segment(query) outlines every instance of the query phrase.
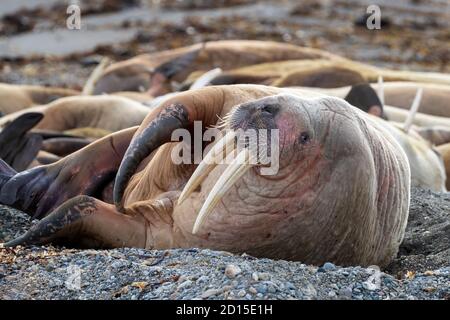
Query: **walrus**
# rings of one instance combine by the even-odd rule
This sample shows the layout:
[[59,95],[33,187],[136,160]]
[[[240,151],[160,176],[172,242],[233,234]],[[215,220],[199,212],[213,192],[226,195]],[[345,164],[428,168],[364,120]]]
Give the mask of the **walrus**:
[[21,171],[42,164],[51,163],[58,160],[58,157],[67,155],[86,146],[95,140],[95,138],[88,138],[71,134],[69,130],[67,133],[48,130],[33,129],[44,117],[43,113],[35,112],[27,112],[19,116],[0,130],[0,158],[17,171]]
[[446,143],[446,144],[441,145],[436,148],[443,160],[445,167],[446,177],[447,175],[446,186],[449,191],[450,189],[450,143]]
[[0,128],[19,116],[28,112],[41,112],[44,116],[35,129],[43,129],[63,132],[69,130],[80,128],[96,128],[108,132],[113,132],[140,124],[151,109],[133,100],[118,96],[108,95],[102,95],[100,96],[79,96],[63,98],[57,100],[47,105],[34,107],[8,115],[0,119]]
[[21,171],[39,164],[42,161],[34,161],[40,150],[49,152],[57,156],[64,156],[83,147],[97,139],[113,132],[140,124],[149,112],[150,108],[127,98],[115,96],[104,95],[102,96],[78,96],[59,99],[47,105],[34,107],[10,114],[0,119],[0,146],[1,144],[0,156],[17,171]]
[[46,104],[63,97],[79,95],[81,92],[70,89],[36,86],[28,85],[15,85],[0,83],[0,114],[6,115],[36,105]]
[[123,91],[139,91],[152,89],[152,95],[160,95],[172,91],[168,86],[168,80],[182,82],[191,73],[198,70],[207,71],[218,67],[225,70],[266,62],[299,59],[333,59],[339,57],[330,53],[317,49],[296,46],[290,44],[267,41],[245,40],[223,40],[221,41],[213,41],[175,49],[148,54],[139,55],[131,59],[113,64],[104,71],[103,75],[97,82],[94,89],[94,94],[118,92]]
[[[423,82],[419,79],[412,81],[395,81],[385,82],[382,84],[383,94],[384,95],[383,100],[386,105],[408,110],[419,88],[423,90],[419,111],[422,114],[426,114],[441,117],[450,117],[450,109],[448,101],[450,101],[450,84],[429,83]],[[310,90],[317,91],[321,93],[343,98],[347,95],[351,88],[351,85],[339,88],[324,89],[318,88],[310,88]],[[373,89],[378,90],[380,85],[376,83],[370,83]]]
[[445,144],[450,143],[450,127],[438,126],[434,126],[430,127],[420,127],[416,128],[416,131],[425,139],[429,141],[433,144],[437,146]]
[[[380,76],[386,81],[393,81],[400,83],[399,81],[429,82],[428,85],[427,99],[431,96],[431,88],[435,89],[440,86],[434,83],[441,83],[450,84],[450,77],[431,73],[390,70],[373,66],[341,57],[336,56],[332,59],[313,59],[291,60],[268,62],[235,68],[224,72],[211,81],[211,85],[238,84],[246,83],[265,84],[281,87],[291,86],[300,87],[339,88],[340,96],[345,96],[350,88],[344,86],[357,84],[363,82],[376,82]],[[201,73],[201,71],[196,71],[187,78],[184,87],[197,78]],[[439,87],[446,87],[444,84]]]
[[423,93],[420,106],[419,107],[420,112],[431,115],[443,117],[450,117],[450,85],[426,83],[402,82],[389,82],[383,84],[383,89],[385,97],[385,102],[386,104],[404,109],[408,109],[412,102],[416,93],[419,88],[423,88]]
[[[143,247],[156,249],[198,247],[247,253],[259,257],[294,260],[315,264],[331,261],[343,265],[387,265],[395,256],[403,237],[408,214],[410,191],[410,170],[406,156],[394,138],[378,123],[378,119],[366,114],[338,98],[320,96],[300,90],[248,85],[209,87],[182,93],[164,102],[150,113],[138,128],[130,128],[112,134],[54,163],[16,174],[3,163],[0,167],[0,202],[20,209],[42,220],[22,236],[4,245],[8,246],[61,242],[90,247]],[[174,129],[192,130],[194,121],[201,121],[205,128],[220,124],[234,132],[240,129],[279,129],[279,172],[270,176],[260,175],[263,169],[259,164],[248,165],[248,149],[243,149],[229,166],[212,166],[172,163],[170,154],[180,143],[170,141]],[[103,190],[115,180],[113,198],[115,205],[106,202],[113,200],[102,198]],[[231,140],[228,134],[209,151],[219,153]],[[213,197],[211,204],[202,209],[206,199]],[[188,189],[179,200],[182,188]],[[223,190],[220,195],[214,190]]]
[[[428,128],[429,137],[419,127],[405,128],[405,124],[391,121],[390,122],[380,122],[396,139],[402,147],[408,158],[412,172],[411,177],[411,185],[415,187],[428,188],[437,192],[445,192],[446,177],[444,164],[433,144],[432,138],[436,136],[436,129]],[[354,106],[373,115],[387,119],[384,112],[385,108],[390,108],[383,105],[374,89],[367,83],[353,86],[345,98],[345,100]],[[416,98],[415,103],[420,105],[420,101]],[[443,134],[438,136],[444,138]]]

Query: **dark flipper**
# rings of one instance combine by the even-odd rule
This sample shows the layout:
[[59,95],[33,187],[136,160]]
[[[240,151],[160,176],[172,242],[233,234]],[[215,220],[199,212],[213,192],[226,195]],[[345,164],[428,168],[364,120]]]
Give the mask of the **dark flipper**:
[[34,226],[25,234],[5,244],[6,247],[11,247],[19,245],[42,245],[52,242],[76,245],[82,247],[108,248],[125,247],[145,247],[146,235],[145,224],[143,220],[140,216],[130,216],[122,214],[116,211],[113,205],[110,205],[91,197],[85,196],[79,196],[69,200],[60,206]]
[[61,137],[59,138],[54,138],[48,139],[43,141],[42,150],[49,152],[58,156],[65,156],[74,152],[90,144],[94,140],[85,138],[71,138]]
[[193,50],[176,58],[162,64],[155,69],[155,74],[163,74],[166,79],[170,79],[180,72],[187,68],[191,64],[192,64],[199,54],[204,47],[205,43],[201,48]]
[[1,159],[0,160],[0,186],[1,186],[11,179],[17,172],[12,168],[5,162]]
[[189,52],[162,64],[155,69],[152,75],[149,86],[148,93],[153,96],[158,96],[166,93],[163,88],[171,79],[188,68],[188,66],[192,64],[198,56],[201,50],[205,47],[205,43],[201,48],[190,51]]
[[100,196],[104,189],[114,178],[123,156],[136,128],[131,128],[110,135],[50,165],[45,165],[21,172],[11,176],[11,170],[0,167],[0,180],[0,203],[11,206],[23,211],[36,218],[41,218],[66,201],[79,195]]
[[42,143],[42,136],[27,132],[40,122],[43,117],[41,113],[30,112],[22,115],[15,119],[2,130],[0,134],[0,158],[10,165],[15,169],[19,171],[25,170],[34,159],[41,147]]

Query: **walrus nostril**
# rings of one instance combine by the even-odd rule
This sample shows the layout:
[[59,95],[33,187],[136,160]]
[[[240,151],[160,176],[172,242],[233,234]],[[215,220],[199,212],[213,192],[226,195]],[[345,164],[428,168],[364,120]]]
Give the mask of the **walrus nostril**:
[[279,110],[279,106],[274,104],[265,104],[267,105],[263,105],[260,109],[261,112],[264,113],[268,114],[272,116],[276,115],[276,114]]

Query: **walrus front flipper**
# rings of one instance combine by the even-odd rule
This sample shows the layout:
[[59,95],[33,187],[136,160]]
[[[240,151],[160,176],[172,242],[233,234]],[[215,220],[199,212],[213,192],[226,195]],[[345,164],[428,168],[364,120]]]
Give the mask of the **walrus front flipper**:
[[166,83],[179,73],[186,69],[197,58],[199,53],[203,49],[203,45],[201,48],[190,51],[187,53],[182,55],[162,64],[156,68],[153,73],[151,78],[149,87],[147,92],[152,96],[156,97],[166,93],[163,88]]
[[34,112],[30,112],[22,115],[15,119],[2,130],[0,134],[0,158],[2,159],[16,170],[20,171],[25,170],[35,157],[40,149],[42,142],[42,138],[40,135],[27,132],[41,121],[43,117],[43,114]]
[[67,138],[61,137],[59,138],[54,138],[48,139],[43,141],[42,150],[54,154],[58,156],[65,156],[70,154],[78,150],[83,148],[93,142],[93,139],[81,138]]
[[23,211],[36,218],[41,218],[69,199],[81,195],[100,196],[103,190],[114,178],[123,156],[136,128],[130,128],[110,135],[54,163],[33,168],[16,174],[8,179],[0,179],[0,203],[11,206]]
[[12,177],[16,174],[18,173],[5,162],[1,159],[0,160],[0,186],[7,182]]
[[99,248],[138,247],[145,247],[146,234],[145,229],[145,224],[140,216],[131,216],[122,214],[116,211],[113,205],[110,205],[89,196],[79,196],[69,200],[57,208],[23,235],[3,245],[9,247],[20,245],[43,245],[51,242],[69,244],[75,245],[80,247]]

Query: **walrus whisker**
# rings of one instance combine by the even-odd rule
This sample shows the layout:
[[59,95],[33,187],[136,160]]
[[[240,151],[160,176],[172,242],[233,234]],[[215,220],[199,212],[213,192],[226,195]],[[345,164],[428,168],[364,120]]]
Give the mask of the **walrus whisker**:
[[221,159],[225,159],[228,154],[234,151],[234,144],[235,132],[229,131],[223,138],[218,141],[199,164],[187,183],[178,199],[178,204],[181,204],[198,186],[204,179],[217,165],[217,160],[221,158]]
[[243,149],[238,155],[222,174],[215,185],[213,187],[203,205],[195,221],[192,233],[196,234],[216,205],[222,198],[230,188],[238,179],[244,175],[251,166],[251,152],[247,149]]

